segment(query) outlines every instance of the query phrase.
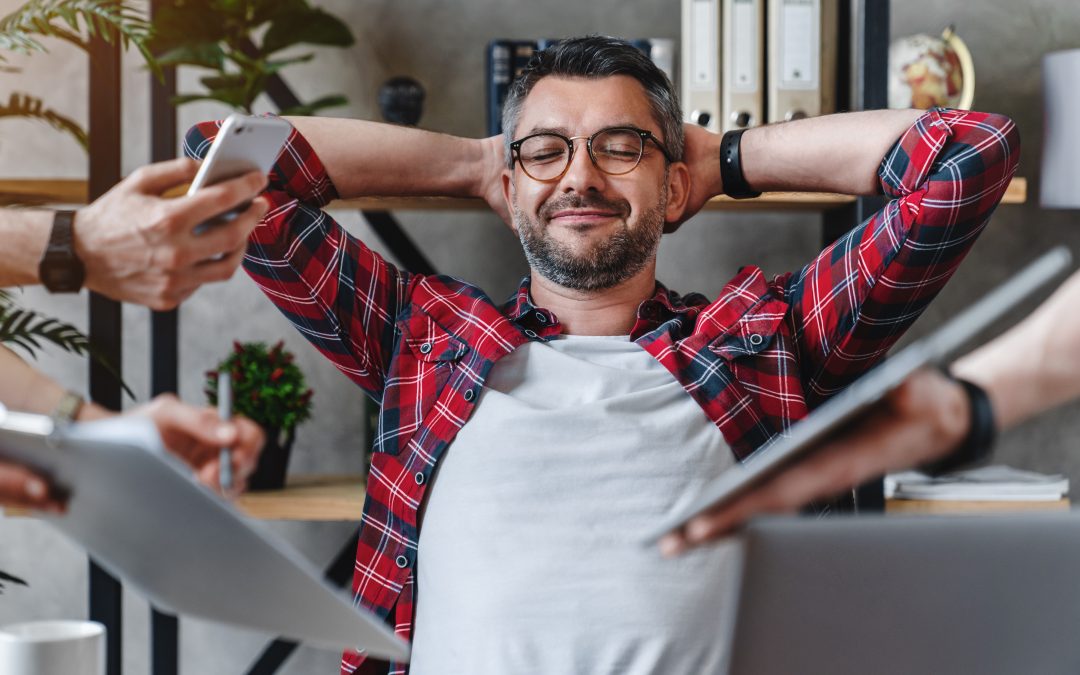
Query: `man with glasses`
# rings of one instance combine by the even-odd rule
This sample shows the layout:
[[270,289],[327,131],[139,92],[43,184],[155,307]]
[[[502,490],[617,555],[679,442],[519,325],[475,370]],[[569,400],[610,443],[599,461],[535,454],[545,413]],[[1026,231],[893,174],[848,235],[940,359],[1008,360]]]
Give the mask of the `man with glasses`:
[[[508,96],[502,122],[508,136],[477,141],[351,120],[300,119],[265,192],[272,208],[251,237],[244,268],[312,344],[381,405],[352,589],[359,603],[388,618],[414,645],[411,665],[391,664],[394,673],[707,673],[720,669],[727,647],[721,619],[732,597],[730,545],[699,548],[671,561],[637,545],[638,537],[684,498],[793,424],[880,359],[943,285],[981,230],[1017,167],[1018,141],[1013,122],[1001,116],[955,111],[879,111],[817,118],[719,136],[684,125],[672,84],[646,57],[624,41],[586,36],[542,51]],[[894,201],[798,271],[769,279],[757,267],[744,267],[714,300],[669,291],[654,278],[658,240],[720,193],[746,198],[766,189],[888,194]],[[504,216],[520,238],[531,273],[504,305],[466,281],[399,270],[347,233],[320,209],[333,199],[366,195],[479,195]],[[207,122],[188,134],[189,153],[203,154],[218,126]],[[387,672],[357,653],[345,653],[341,672]]]

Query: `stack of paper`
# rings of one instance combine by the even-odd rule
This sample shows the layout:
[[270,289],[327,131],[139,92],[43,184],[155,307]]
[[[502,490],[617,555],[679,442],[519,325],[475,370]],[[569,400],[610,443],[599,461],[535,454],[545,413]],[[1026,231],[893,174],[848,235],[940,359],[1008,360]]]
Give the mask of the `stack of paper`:
[[1059,501],[1068,494],[1069,482],[1064,476],[1042,474],[999,465],[995,465],[934,477],[912,471],[887,476],[885,482],[886,497],[893,499],[954,501],[1008,501],[1012,502],[1033,501]]

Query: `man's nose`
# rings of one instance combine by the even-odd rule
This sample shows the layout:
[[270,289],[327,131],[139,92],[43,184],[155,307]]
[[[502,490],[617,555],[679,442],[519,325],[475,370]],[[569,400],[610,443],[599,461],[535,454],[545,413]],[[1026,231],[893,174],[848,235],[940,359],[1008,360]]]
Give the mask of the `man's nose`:
[[599,191],[604,190],[606,175],[593,162],[588,151],[586,139],[574,139],[575,149],[568,168],[560,182],[560,189],[564,192],[572,191],[582,193],[592,190]]

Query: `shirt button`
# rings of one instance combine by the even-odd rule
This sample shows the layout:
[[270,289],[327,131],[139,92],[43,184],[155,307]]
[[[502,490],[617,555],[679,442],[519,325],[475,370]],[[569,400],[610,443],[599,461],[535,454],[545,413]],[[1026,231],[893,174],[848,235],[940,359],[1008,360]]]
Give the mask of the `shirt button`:
[[524,332],[527,337],[532,338],[537,338],[538,336],[539,335],[535,332],[531,330],[525,330]]
[[432,351],[432,343],[423,343],[420,347],[420,352],[426,355]]
[[475,394],[474,390],[470,389],[465,391],[463,395],[465,400],[468,402],[473,400],[475,398]]
[[536,312],[535,316],[537,321],[542,324],[546,324],[547,320],[544,314],[540,312]]
[[752,334],[749,338],[750,344],[754,346],[760,345],[765,339],[759,334]]
[[425,478],[423,472],[416,472],[414,476],[415,483],[418,485],[423,485]]
[[408,566],[409,562],[408,558],[403,555],[399,555],[396,559],[396,563],[399,568],[404,568]]

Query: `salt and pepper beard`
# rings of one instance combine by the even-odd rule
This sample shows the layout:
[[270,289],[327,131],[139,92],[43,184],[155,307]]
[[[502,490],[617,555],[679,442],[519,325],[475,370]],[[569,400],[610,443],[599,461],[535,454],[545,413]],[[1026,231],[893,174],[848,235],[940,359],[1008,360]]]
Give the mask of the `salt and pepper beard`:
[[532,218],[515,204],[514,219],[527,261],[532,270],[546,279],[565,288],[581,291],[596,291],[612,288],[637,274],[655,257],[663,231],[668,194],[666,181],[661,196],[656,206],[642,212],[639,225],[632,230],[623,222],[621,229],[602,241],[589,245],[588,250],[578,250],[573,246],[554,240],[543,222],[559,210],[570,208],[598,208],[619,213],[626,217],[630,206],[624,202],[611,202],[598,195],[571,194],[555,198],[541,207],[538,218]]

